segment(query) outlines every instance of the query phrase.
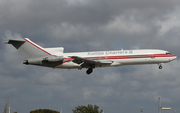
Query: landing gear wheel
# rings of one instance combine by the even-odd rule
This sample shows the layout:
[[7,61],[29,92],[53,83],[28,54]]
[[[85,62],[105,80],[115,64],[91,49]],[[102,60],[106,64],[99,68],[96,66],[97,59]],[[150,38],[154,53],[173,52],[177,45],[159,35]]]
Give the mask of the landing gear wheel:
[[91,74],[93,71],[92,67],[91,69],[90,67],[86,72],[87,74]]
[[162,69],[162,65],[159,65],[159,69]]

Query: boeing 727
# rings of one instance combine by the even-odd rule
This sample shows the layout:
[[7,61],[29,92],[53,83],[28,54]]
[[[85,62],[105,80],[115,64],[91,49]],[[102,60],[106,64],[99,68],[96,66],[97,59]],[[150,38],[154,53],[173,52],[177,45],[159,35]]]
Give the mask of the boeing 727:
[[114,67],[126,65],[130,65],[151,64],[157,64],[159,65],[159,69],[162,69],[162,64],[165,63],[169,62],[177,58],[177,57],[169,52],[164,50],[155,49],[151,49],[131,50],[126,50],[120,49],[122,50],[102,51],[81,52],[65,53],[64,52],[64,48],[62,47],[50,48],[44,48],[36,44],[29,39],[28,38],[25,38],[21,39],[11,39],[3,43],[10,44],[11,44],[27,58],[28,59],[23,62],[23,64],[30,65],[34,65],[48,67],[55,68],[74,69],[78,69],[87,68],[86,74],[90,74],[92,73],[94,68],[107,67]]

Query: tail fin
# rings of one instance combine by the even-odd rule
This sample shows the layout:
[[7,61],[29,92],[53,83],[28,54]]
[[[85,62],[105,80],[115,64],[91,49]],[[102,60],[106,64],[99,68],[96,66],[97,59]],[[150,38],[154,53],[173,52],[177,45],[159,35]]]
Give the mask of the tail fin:
[[21,39],[11,39],[3,43],[10,44],[11,44],[19,51],[27,58],[34,58],[47,56],[51,56],[52,54],[46,51],[45,49],[38,45],[34,43],[29,39],[28,38],[25,38]]

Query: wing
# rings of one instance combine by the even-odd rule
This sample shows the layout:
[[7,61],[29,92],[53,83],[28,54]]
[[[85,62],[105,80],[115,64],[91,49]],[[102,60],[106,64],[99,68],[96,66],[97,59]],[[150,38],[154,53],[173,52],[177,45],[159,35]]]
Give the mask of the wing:
[[80,64],[81,67],[88,67],[95,68],[96,65],[109,65],[113,63],[113,61],[107,60],[94,60],[89,58],[85,58],[77,56],[69,56],[73,59],[72,62],[79,64]]

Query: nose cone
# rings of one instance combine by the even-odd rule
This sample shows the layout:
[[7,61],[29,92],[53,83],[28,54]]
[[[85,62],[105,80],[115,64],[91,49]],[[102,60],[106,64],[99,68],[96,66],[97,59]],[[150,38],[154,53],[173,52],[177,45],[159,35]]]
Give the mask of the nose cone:
[[176,55],[172,55],[174,56],[170,58],[170,61],[172,61],[176,59],[178,57]]

